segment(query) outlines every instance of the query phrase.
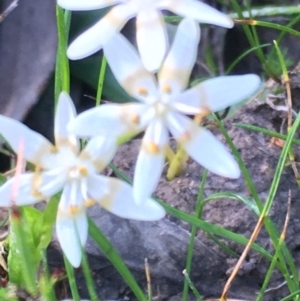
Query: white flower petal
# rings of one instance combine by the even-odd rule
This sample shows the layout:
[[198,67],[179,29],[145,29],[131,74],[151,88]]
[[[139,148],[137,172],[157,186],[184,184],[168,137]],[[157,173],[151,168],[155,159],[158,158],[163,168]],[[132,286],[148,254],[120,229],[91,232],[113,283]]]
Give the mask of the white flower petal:
[[83,247],[87,241],[88,231],[88,226],[87,219],[85,211],[81,211],[76,214],[71,214],[58,210],[57,218],[56,223],[56,232],[61,248],[71,264],[76,268],[80,266],[81,260],[81,250],[80,243]]
[[[192,107],[197,108],[204,112],[213,112],[222,110],[252,95],[258,88],[261,82],[258,76],[254,74],[247,74],[249,75],[223,76],[210,79],[200,83],[194,87],[186,91],[179,95],[172,98],[172,102],[177,105],[178,110],[185,105],[188,105]],[[186,113],[186,111],[182,108],[182,112]]]
[[199,94],[201,101],[201,106],[207,104],[209,108],[212,112],[217,111],[224,109],[229,106],[245,99],[251,96],[259,87],[261,83],[259,76],[252,74],[247,75],[225,76],[218,77],[211,79],[205,81],[199,84],[198,91],[202,91],[201,96]]
[[22,156],[28,161],[35,164],[40,165],[43,156],[49,153],[53,149],[53,145],[45,138],[37,132],[33,131],[23,124],[18,121],[11,118],[0,115],[0,133],[5,139],[9,144],[13,150],[17,153],[22,145],[23,151]]
[[167,45],[168,41],[163,17],[159,10],[154,9],[152,10],[146,9],[139,12],[137,16],[136,23],[137,36],[136,36],[138,48],[145,68],[151,72],[157,71],[160,67],[164,58],[167,49]]
[[116,139],[102,136],[96,136],[90,140],[80,155],[79,158],[84,161],[86,160],[92,162],[98,172],[100,172],[110,163],[114,156],[117,150],[117,143]]
[[117,80],[120,84],[127,92],[129,94],[139,100],[143,101],[147,101],[147,96],[150,95],[155,97],[157,95],[158,91],[154,76],[149,72],[145,68],[136,50],[128,41],[125,37],[119,34],[115,34],[104,46],[105,56],[113,73]]
[[114,7],[98,22],[82,34],[72,42],[67,51],[68,57],[73,60],[76,60],[84,58],[93,54],[102,48],[111,37],[123,27],[127,20],[133,17],[135,13],[130,6],[126,5],[119,5]]
[[91,0],[87,1],[77,0],[57,0],[57,4],[65,9],[70,10],[75,10],[73,11],[79,10],[83,10],[81,11],[87,10],[91,10],[103,8],[112,5],[124,2],[121,0]]
[[168,132],[166,128],[160,120],[156,120],[151,122],[147,129],[142,142],[141,150],[140,150],[136,164],[134,176],[134,195],[135,199],[138,204],[143,204],[151,195],[155,190],[161,176],[165,161],[165,149],[167,145],[168,141]]
[[66,181],[67,175],[63,170],[61,172],[58,168],[58,170],[53,170],[45,171],[41,173],[35,172],[34,175],[33,182],[31,185],[34,190],[38,195],[39,192],[42,196],[49,197],[57,193],[61,190],[62,190],[64,185]]
[[174,102],[172,104],[175,109],[180,112],[189,115],[196,115],[202,113],[207,113],[207,110],[198,106],[195,106],[195,102],[194,99],[186,98],[182,99],[179,94],[179,96],[171,100]]
[[132,186],[118,179],[98,175],[89,179],[89,192],[92,198],[100,204],[104,208],[108,211],[120,217],[130,219],[148,221],[153,221],[158,220],[164,217],[165,211],[162,206],[157,203],[156,201],[149,199],[144,200],[143,204],[139,205],[134,201]]
[[69,147],[77,153],[79,150],[80,145],[75,135],[71,135],[67,129],[68,123],[73,120],[76,116],[76,110],[72,100],[69,95],[65,92],[61,92],[59,97],[58,102],[57,108],[55,114],[54,131],[55,141],[55,145],[58,149],[62,147]]
[[136,103],[129,103],[127,104],[105,104],[86,111],[78,115],[77,118],[68,125],[68,129],[75,134],[81,137],[88,137],[100,135],[104,135],[106,137],[118,137],[118,136],[134,134],[140,132],[145,125],[141,123],[142,117],[148,109],[147,105]]
[[0,188],[0,207],[10,207],[13,205],[21,206],[26,205],[31,205],[43,199],[43,198],[36,195],[32,194],[32,184],[34,180],[34,173],[26,173],[17,177],[13,177],[3,184]]
[[196,60],[199,40],[200,38],[200,28],[198,24],[194,21],[190,19],[183,19],[180,23],[177,30],[173,43],[158,75],[158,79],[161,91],[165,92],[169,90],[171,94],[177,94],[187,86],[191,72]]
[[232,28],[234,24],[233,23],[232,19],[210,6],[200,1],[194,0],[164,0],[159,2],[159,8],[164,8],[174,13],[184,17],[190,18],[202,23],[206,23],[220,26],[228,28]]
[[235,179],[240,176],[240,170],[237,163],[224,145],[207,130],[205,128],[199,127],[190,119],[183,115],[175,113],[168,117],[169,130],[177,141],[181,144],[189,155],[197,162],[210,171],[221,176]]
[[69,181],[65,183],[61,197],[59,205],[59,208],[61,212],[77,211],[81,211],[84,207],[84,198],[82,192],[82,178],[80,179],[69,179]]

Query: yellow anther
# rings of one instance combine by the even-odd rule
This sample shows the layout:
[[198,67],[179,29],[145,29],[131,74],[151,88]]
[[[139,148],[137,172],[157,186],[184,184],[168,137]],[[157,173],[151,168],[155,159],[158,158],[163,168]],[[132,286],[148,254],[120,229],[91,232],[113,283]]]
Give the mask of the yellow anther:
[[173,91],[172,90],[170,86],[168,85],[164,85],[162,88],[162,92],[169,94]]
[[79,211],[79,207],[75,205],[70,205],[68,208],[68,212],[71,214],[77,214]]
[[50,151],[51,153],[55,153],[59,150],[55,147],[57,146],[51,146]]
[[87,168],[84,166],[80,166],[79,165],[78,170],[81,176],[85,177],[86,175],[87,177],[88,172]]
[[35,171],[36,173],[40,173],[42,171],[42,167],[38,165],[35,166]]
[[140,122],[140,117],[136,114],[132,116],[131,119],[132,123],[136,124],[137,126]]
[[148,142],[146,146],[148,151],[153,154],[155,154],[159,153],[160,149],[158,145],[156,143],[152,142]]
[[96,201],[94,199],[90,198],[88,200],[87,198],[84,202],[84,206],[86,207],[90,207],[96,204]]
[[38,190],[35,188],[34,187],[31,191],[31,193],[34,197],[41,198],[43,197],[42,193]]
[[185,132],[181,135],[179,136],[178,140],[181,142],[186,142],[190,140],[191,140],[192,137],[190,132],[187,131]]
[[148,90],[144,87],[139,87],[138,90],[138,94],[142,95],[143,96],[147,96],[148,94]]

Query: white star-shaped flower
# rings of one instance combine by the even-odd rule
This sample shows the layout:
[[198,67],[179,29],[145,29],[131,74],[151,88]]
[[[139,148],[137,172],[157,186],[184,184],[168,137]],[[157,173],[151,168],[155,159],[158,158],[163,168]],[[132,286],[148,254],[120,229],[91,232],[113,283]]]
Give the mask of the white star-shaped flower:
[[99,135],[100,133],[119,136],[132,134],[145,130],[141,148],[136,164],[134,178],[134,194],[137,202],[141,203],[151,195],[155,189],[161,175],[165,160],[165,149],[168,144],[169,132],[193,159],[209,170],[224,177],[237,178],[241,174],[238,165],[224,146],[205,128],[197,126],[193,120],[184,115],[206,114],[224,109],[229,106],[250,96],[258,87],[260,83],[259,77],[253,74],[240,76],[222,76],[204,81],[185,91],[182,91],[187,85],[191,70],[196,58],[197,46],[199,39],[199,25],[190,19],[184,19],[179,25],[174,41],[158,75],[158,83],[152,74],[146,71],[136,51],[123,36],[117,35],[105,46],[104,51],[113,73],[123,88],[142,103],[116,104],[105,104],[82,113],[69,125],[69,130],[83,137]]
[[[79,146],[79,141],[67,131],[67,123],[76,117],[75,109],[72,101],[66,93],[61,93],[55,117],[55,147],[47,139],[15,120],[4,116],[0,116],[0,125],[1,133],[16,152],[21,142],[24,146],[24,156],[26,160],[36,165],[36,172],[30,172],[23,174],[19,177],[13,177],[0,187],[0,207],[9,207],[14,204],[19,206],[32,204],[38,201],[48,199],[53,195],[62,190],[61,198],[59,203],[56,224],[56,232],[62,249],[73,266],[78,267],[81,261],[81,249],[78,241],[77,232],[82,246],[86,243],[88,232],[87,225],[86,208],[97,203],[107,210],[123,218],[150,221],[162,218],[165,214],[164,209],[156,202],[148,198],[142,206],[137,205],[133,196],[132,187],[119,179],[107,177],[99,174],[110,162],[116,152],[116,142],[112,139],[106,139],[102,136],[95,137],[89,141],[84,149],[80,153]],[[13,192],[17,180],[18,193]]]
[[230,29],[233,25],[233,21],[230,18],[206,4],[196,0],[57,0],[58,5],[69,10],[93,10],[115,5],[102,19],[77,38],[70,46],[68,50],[68,55],[70,59],[81,59],[90,55],[101,49],[113,34],[119,31],[129,19],[136,16],[136,39],[138,48],[143,62],[147,70],[152,71],[158,70],[163,60],[167,50],[168,41],[163,17],[161,10],[168,10],[178,15],[190,18],[202,23],[207,23],[222,26]]

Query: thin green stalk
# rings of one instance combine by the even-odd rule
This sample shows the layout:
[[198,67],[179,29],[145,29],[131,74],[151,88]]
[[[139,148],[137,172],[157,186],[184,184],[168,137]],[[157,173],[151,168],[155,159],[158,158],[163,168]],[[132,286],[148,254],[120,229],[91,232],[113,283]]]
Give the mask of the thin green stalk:
[[227,69],[225,73],[226,75],[230,73],[237,64],[244,58],[248,55],[257,50],[257,48],[262,48],[273,45],[269,43],[261,45],[252,48],[246,51],[236,58],[230,65]]
[[[243,29],[248,40],[252,48],[257,48],[255,52],[262,65],[265,70],[274,80],[278,81],[272,69],[267,62],[265,58],[265,56],[261,48],[257,47],[259,46],[257,35],[253,36],[253,31],[251,32],[250,28],[246,25],[242,25]],[[238,15],[239,19],[244,19],[243,13],[240,7],[240,6],[236,0],[231,0],[231,3]]]
[[[300,6],[298,5],[293,5],[291,6],[269,6],[263,7],[251,8],[251,12],[250,14],[249,10],[242,10],[241,9],[239,13],[236,12],[228,13],[228,16],[233,19],[237,19],[240,18],[240,14],[242,14],[244,18],[255,18],[273,16],[278,16],[287,15],[285,16],[299,15],[300,13]],[[165,16],[164,18],[166,22],[171,23],[176,23],[180,22],[183,18],[178,16]]]
[[87,286],[89,294],[91,301],[101,301],[98,298],[95,288],[94,282],[92,278],[91,271],[88,262],[86,254],[83,248],[82,249],[82,263],[83,271]]
[[[284,160],[282,160],[286,158],[288,152],[288,148],[292,143],[295,132],[299,125],[300,119],[300,115],[299,113],[296,120],[294,123],[290,133],[289,133],[283,150],[282,151],[276,170],[276,174],[274,176],[266,204],[264,208],[261,202],[251,177],[239,153],[228,134],[223,125],[221,121],[213,114],[218,125],[220,129],[231,149],[239,165],[249,190],[251,193],[258,208],[259,208],[260,214],[262,214],[269,210],[270,204],[273,200],[279,183],[280,175],[284,166]],[[282,273],[287,281],[290,289],[293,291],[297,288],[298,284],[297,284],[296,280],[291,280],[283,255],[284,254],[286,258],[292,273],[293,279],[297,279],[298,273],[296,268],[292,257],[289,251],[285,245],[282,247],[283,253],[278,255],[279,259],[282,269]],[[271,221],[267,215],[264,220],[264,224],[275,248],[277,247],[278,243],[278,231],[275,225]]]
[[[66,64],[65,60],[62,56],[66,58],[67,44],[68,37],[71,19],[71,11],[65,11],[64,14],[60,10],[56,12],[58,16],[59,13],[60,19],[57,18],[57,24],[60,23],[57,27],[60,32],[58,32],[59,37],[63,37],[63,39],[59,38],[58,50],[56,56],[55,73],[54,86],[54,90],[55,110],[56,106],[60,92],[64,89],[61,82],[66,81],[64,86],[68,87],[69,75],[69,70],[68,64],[64,67],[66,71],[67,79],[62,77],[63,72],[63,68],[62,61]],[[69,89],[65,90],[67,93]],[[65,43],[65,45],[62,44]]]
[[[254,8],[251,8],[251,15],[250,17],[249,10],[243,11],[242,12],[244,18],[250,18],[252,15],[252,18],[263,17],[283,15],[287,15],[287,16],[296,14],[300,14],[300,6],[298,5],[295,5],[291,6],[270,6]],[[240,18],[238,17],[240,16],[236,13],[230,13],[229,16],[234,19]]]
[[105,74],[107,65],[107,61],[104,55],[103,53],[103,55],[100,70],[98,84],[96,100],[96,106],[100,105],[101,101],[102,94],[104,82]]
[[194,294],[197,300],[198,301],[203,301],[202,297],[201,296],[193,283],[190,278],[189,275],[185,269],[183,272],[185,279],[185,283],[186,281]]
[[[239,24],[246,24],[252,26],[259,26],[267,28],[271,28],[277,30],[281,32],[285,32],[295,36],[300,37],[300,32],[296,30],[290,28],[286,26],[275,23],[263,21],[255,20],[247,20],[243,19],[241,20],[237,20],[235,21]],[[233,1],[235,0],[230,0]]]
[[65,255],[63,255],[64,259],[64,262],[66,269],[69,283],[72,295],[72,297],[74,300],[75,301],[79,301],[81,300],[79,294],[76,282],[73,266],[71,265]]
[[266,275],[265,275],[263,284],[256,299],[256,301],[261,301],[264,296],[267,286],[273,274],[276,264],[277,261],[282,247],[284,243],[284,239],[280,239],[274,255],[268,270]]
[[[67,52],[67,31],[65,21],[65,17],[64,10],[60,7],[57,4],[56,9],[57,24],[58,32],[58,67],[60,67],[60,69],[56,70],[61,74],[59,75],[61,76],[57,75],[61,80],[61,90],[65,91],[65,92],[69,93],[70,88],[69,75],[69,63],[66,52]],[[57,88],[55,92],[56,93],[58,93]]]
[[216,236],[208,232],[204,232],[208,238],[212,240],[217,246],[231,257],[239,258],[239,254],[229,248],[226,243],[221,242]]
[[56,108],[60,92],[62,91],[62,87],[61,66],[61,62],[59,52],[57,52],[56,55],[55,71],[54,84],[54,113],[56,110]]
[[[291,28],[295,25],[300,21],[300,13],[299,15],[295,15],[297,16],[287,24],[286,27]],[[286,31],[281,31],[279,35],[276,40],[277,43],[280,44],[282,40],[287,33]],[[276,48],[273,46],[271,51],[270,52],[268,60],[271,60],[275,54]]]
[[68,44],[68,39],[70,27],[71,21],[72,12],[67,10],[65,10],[64,13],[64,24],[65,30],[66,44]]
[[[287,139],[287,135],[281,134],[267,129],[252,125],[248,124],[240,123],[234,123],[233,125],[240,128],[257,132],[262,133],[271,137],[279,138],[280,139],[285,140]],[[300,140],[294,138],[292,141],[292,145],[293,144],[300,146]]]
[[134,294],[139,301],[148,301],[141,289],[138,285],[136,281],[120,256],[113,246],[99,228],[95,224],[90,218],[88,218],[89,230],[89,234],[102,251],[118,271],[121,276],[131,289]]
[[300,294],[300,289],[297,290],[291,294],[281,299],[280,301],[287,301],[291,300],[296,296]]
[[[194,246],[195,238],[197,230],[197,227],[193,225],[192,227],[190,240],[189,244],[187,257],[186,262],[186,268],[185,268],[187,275],[189,275],[191,271],[192,259],[193,258]],[[201,203],[203,198],[204,188],[206,181],[208,172],[206,171],[208,170],[204,170],[202,177],[201,184],[199,188],[197,199],[196,203],[195,214],[194,214],[196,218],[199,218],[201,213]],[[189,282],[187,277],[186,276],[184,283],[183,294],[182,301],[186,301],[188,297],[189,286]]]

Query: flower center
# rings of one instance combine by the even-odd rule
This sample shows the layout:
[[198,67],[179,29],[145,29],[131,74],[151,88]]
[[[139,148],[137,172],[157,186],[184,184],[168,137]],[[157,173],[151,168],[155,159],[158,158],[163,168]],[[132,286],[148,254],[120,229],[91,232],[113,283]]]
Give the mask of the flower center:
[[70,168],[68,174],[70,179],[73,180],[81,179],[82,177],[86,177],[88,174],[88,168],[86,166],[82,165],[78,165]]
[[155,115],[158,116],[163,117],[172,109],[170,105],[170,101],[169,96],[168,94],[161,94],[159,98],[153,102],[153,106],[155,111]]

